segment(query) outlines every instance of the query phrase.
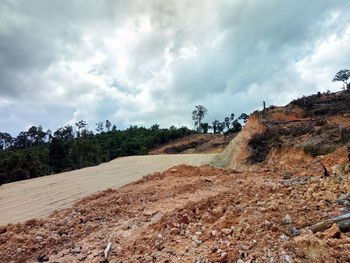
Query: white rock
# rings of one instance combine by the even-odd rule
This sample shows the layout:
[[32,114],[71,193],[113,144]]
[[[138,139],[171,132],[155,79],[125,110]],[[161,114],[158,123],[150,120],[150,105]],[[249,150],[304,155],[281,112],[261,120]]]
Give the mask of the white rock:
[[224,228],[225,229],[221,229],[221,233],[226,234],[224,235],[228,235],[232,233],[232,229]]
[[290,215],[286,215],[283,220],[285,222],[283,223],[289,224],[293,223],[293,221]]

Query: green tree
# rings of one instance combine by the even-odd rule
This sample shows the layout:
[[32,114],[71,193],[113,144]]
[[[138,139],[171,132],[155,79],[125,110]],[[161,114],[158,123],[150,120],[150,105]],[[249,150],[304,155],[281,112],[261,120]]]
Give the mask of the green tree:
[[206,107],[205,107],[201,105],[197,105],[196,107],[195,105],[195,109],[196,110],[192,111],[192,120],[194,120],[194,123],[198,133],[202,131],[201,127],[202,119],[204,118],[208,111],[207,111]]
[[103,132],[104,128],[104,126],[103,122],[100,122],[96,123],[96,131],[99,133]]
[[238,118],[238,120],[243,120],[244,123],[246,123],[249,117],[246,113],[242,113]]
[[208,123],[201,123],[201,129],[203,133],[208,133],[208,130],[211,128]]
[[242,130],[242,126],[241,123],[239,123],[238,119],[237,119],[233,121],[232,124],[232,132],[234,133],[238,132]]
[[350,70],[348,69],[343,69],[336,73],[336,74],[333,79],[333,82],[338,81],[340,81],[344,83],[344,89],[345,87],[349,89],[348,80],[350,77]]
[[86,129],[84,128],[88,126],[86,125],[88,125],[86,121],[82,120],[81,120],[78,122],[74,124],[78,127],[77,137],[80,137],[81,133],[81,129]]
[[109,120],[106,120],[105,125],[108,132],[110,131],[111,123]]
[[213,127],[213,133],[216,134],[218,133],[218,127],[220,122],[219,121],[215,119],[212,123],[213,124],[212,129]]
[[229,117],[225,117],[224,122],[224,123],[227,128],[228,131],[230,127],[230,118]]
[[159,130],[160,127],[159,124],[155,123],[157,124],[153,124],[150,128],[150,129],[156,131],[154,130]]

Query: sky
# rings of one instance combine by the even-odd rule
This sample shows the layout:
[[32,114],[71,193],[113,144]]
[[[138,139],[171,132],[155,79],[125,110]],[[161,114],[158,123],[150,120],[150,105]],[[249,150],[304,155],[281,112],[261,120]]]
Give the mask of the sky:
[[215,119],[222,120],[231,114],[250,113],[262,107],[262,100],[268,105],[285,105],[293,99],[321,91],[339,91],[343,84],[331,82],[335,74],[339,69],[350,68],[350,1],[346,0],[282,0],[117,0],[74,0],[70,1],[44,0],[2,0],[0,7],[0,131],[15,135],[33,125],[39,125],[52,130],[83,119],[89,123],[89,128],[95,130],[95,122],[109,120],[120,129],[135,125],[149,127],[157,122],[162,128],[173,125],[193,127],[191,113],[196,105],[204,105],[209,111],[203,121],[211,122]]

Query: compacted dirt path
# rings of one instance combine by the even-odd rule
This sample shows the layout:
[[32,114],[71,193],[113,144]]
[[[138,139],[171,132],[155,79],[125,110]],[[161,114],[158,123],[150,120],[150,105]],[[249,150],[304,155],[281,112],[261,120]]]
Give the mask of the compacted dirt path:
[[216,154],[191,154],[183,155],[160,155],[138,156],[119,158],[100,165],[54,175],[7,184],[0,186],[0,225],[19,222],[34,218],[42,218],[48,215],[53,211],[71,206],[76,201],[95,192],[104,190],[110,188],[116,188],[141,178],[145,175],[158,171],[162,171],[172,166],[179,164],[200,165],[208,163]]

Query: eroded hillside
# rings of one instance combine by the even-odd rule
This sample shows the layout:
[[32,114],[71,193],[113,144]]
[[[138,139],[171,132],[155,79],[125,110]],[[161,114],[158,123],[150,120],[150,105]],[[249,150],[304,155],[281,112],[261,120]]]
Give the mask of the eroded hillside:
[[[161,173],[151,174],[138,181],[117,189],[110,189],[83,199],[70,208],[58,211],[43,219],[33,219],[21,224],[10,224],[0,228],[0,258],[6,262],[193,262],[197,263],[212,262],[298,262],[350,262],[350,198],[349,121],[348,92],[334,94],[322,94],[299,99],[284,107],[272,107],[252,115],[241,133],[236,136],[225,150],[212,164],[226,168],[217,168],[207,165],[196,167],[184,165],[175,166]],[[112,247],[104,253],[109,243]]]

